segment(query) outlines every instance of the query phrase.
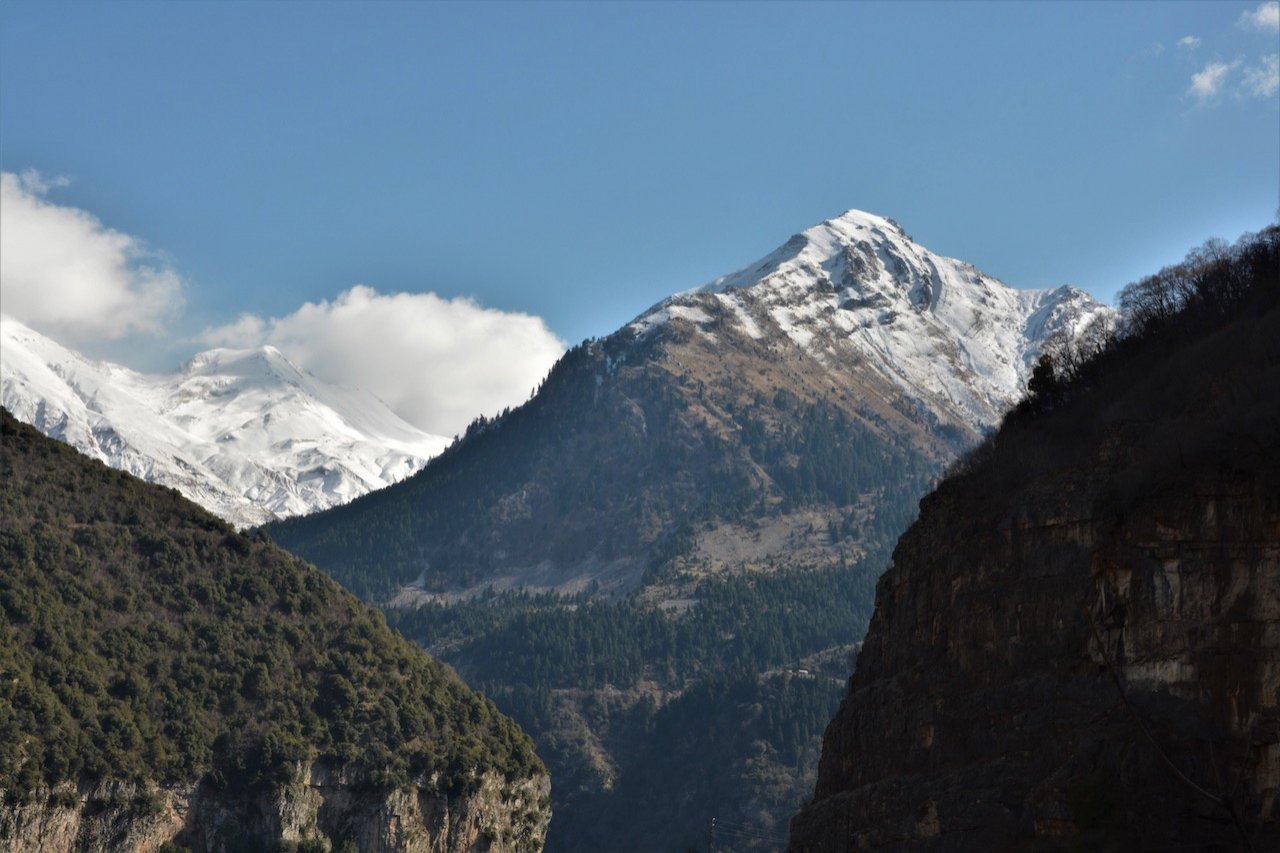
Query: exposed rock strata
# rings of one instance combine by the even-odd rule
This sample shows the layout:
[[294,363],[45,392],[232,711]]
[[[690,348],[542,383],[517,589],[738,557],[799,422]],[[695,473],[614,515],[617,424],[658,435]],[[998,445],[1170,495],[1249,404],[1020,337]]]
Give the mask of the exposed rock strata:
[[354,849],[368,853],[462,853],[466,851],[520,851],[541,849],[549,822],[549,780],[545,775],[510,783],[497,774],[482,776],[475,791],[451,797],[428,783],[414,790],[374,791],[316,765],[300,767],[298,781],[257,797],[239,798],[202,788],[147,788],[111,782],[85,794],[66,785],[31,804],[0,811],[0,847],[13,853],[50,853],[54,851],[158,851],[169,841],[191,851],[267,850],[309,842],[321,849]]

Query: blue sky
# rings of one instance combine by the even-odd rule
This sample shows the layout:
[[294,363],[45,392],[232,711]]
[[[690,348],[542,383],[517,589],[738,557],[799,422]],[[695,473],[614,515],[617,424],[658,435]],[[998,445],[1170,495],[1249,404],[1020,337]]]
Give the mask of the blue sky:
[[1280,205],[1280,97],[1273,82],[1280,43],[1271,3],[446,3],[6,3],[0,9],[0,166],[12,175],[35,170],[19,191],[79,212],[135,240],[132,252],[173,277],[176,298],[162,319],[123,338],[83,331],[77,345],[154,369],[214,338],[200,331],[238,322],[247,342],[309,303],[332,304],[359,283],[377,294],[420,293],[469,298],[492,311],[533,315],[565,343],[608,333],[660,299],[753,261],[797,231],[853,206],[894,217],[920,242],[1024,288],[1073,283],[1102,298],[1213,235],[1231,239],[1272,222]]

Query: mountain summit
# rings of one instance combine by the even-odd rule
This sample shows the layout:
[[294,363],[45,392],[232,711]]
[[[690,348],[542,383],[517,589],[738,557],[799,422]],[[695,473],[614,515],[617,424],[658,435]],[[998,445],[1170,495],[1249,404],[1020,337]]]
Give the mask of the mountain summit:
[[144,375],[115,364],[90,360],[10,318],[0,318],[0,338],[3,403],[16,417],[102,461],[152,482],[168,486],[241,527],[333,506],[412,474],[448,443],[443,437],[429,435],[403,421],[371,394],[328,385],[293,364],[272,346],[246,350],[218,349],[200,353],[169,375]]
[[1028,374],[1046,340],[1056,334],[1074,337],[1096,318],[1111,313],[1082,291],[1068,286],[1038,290],[1016,290],[965,262],[936,255],[913,241],[894,220],[855,209],[801,232],[761,260],[691,291],[670,298],[643,315],[629,327],[642,335],[676,317],[713,334],[708,324],[729,326],[734,334],[777,345],[793,345],[837,375],[855,368],[861,373],[877,375],[934,418],[978,434],[994,426],[1007,406],[1022,393]]

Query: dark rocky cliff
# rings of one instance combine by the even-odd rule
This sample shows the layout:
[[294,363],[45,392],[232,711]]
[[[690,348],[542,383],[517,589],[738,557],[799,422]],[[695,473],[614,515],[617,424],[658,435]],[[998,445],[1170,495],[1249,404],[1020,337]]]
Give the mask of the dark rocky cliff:
[[925,501],[878,586],[876,611],[847,696],[826,734],[815,797],[791,823],[791,849],[1277,849],[1280,839],[1275,800],[1280,790],[1280,313],[1276,309],[1275,233],[1271,228],[1270,265],[1255,268],[1252,294],[1221,321],[1167,326],[1125,343],[1121,353],[1048,412],[1025,410]]

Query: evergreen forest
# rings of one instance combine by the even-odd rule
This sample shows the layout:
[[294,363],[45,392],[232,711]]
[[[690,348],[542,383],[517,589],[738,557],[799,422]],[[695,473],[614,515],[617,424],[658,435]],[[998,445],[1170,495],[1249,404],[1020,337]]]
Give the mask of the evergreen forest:
[[342,768],[368,788],[389,789],[429,780],[444,793],[468,791],[482,772],[497,771],[514,780],[543,771],[531,743],[516,725],[444,667],[388,628],[379,611],[362,604],[325,575],[259,537],[249,538],[176,494],[106,467],[16,421],[5,410],[0,421],[0,787],[7,806],[101,791],[104,782],[119,781],[145,786],[202,784],[233,797],[255,795],[291,781],[302,763],[319,762]]

